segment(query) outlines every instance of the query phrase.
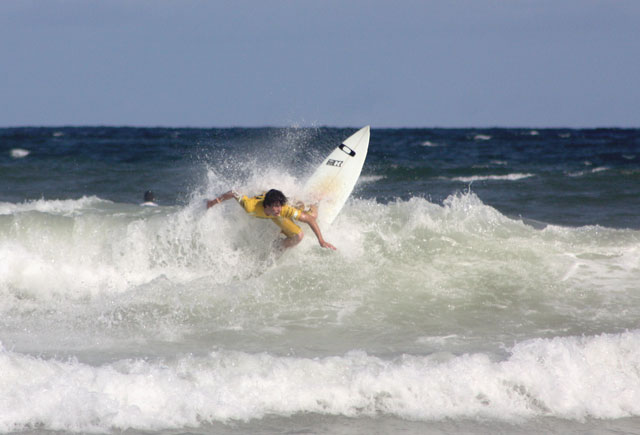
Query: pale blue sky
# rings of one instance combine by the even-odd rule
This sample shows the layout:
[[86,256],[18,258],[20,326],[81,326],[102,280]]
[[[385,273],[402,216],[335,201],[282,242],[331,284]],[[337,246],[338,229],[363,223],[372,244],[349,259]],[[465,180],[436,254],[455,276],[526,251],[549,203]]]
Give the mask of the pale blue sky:
[[640,127],[640,0],[423,0],[373,0],[147,1],[6,0],[0,3],[0,126],[47,125],[107,125],[216,127],[239,126],[286,126],[461,127],[503,126],[508,127]]

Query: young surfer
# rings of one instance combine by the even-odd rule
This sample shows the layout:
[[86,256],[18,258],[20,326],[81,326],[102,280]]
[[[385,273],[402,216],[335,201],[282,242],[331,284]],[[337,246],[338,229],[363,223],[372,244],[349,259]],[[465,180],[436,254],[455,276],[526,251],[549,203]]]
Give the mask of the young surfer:
[[286,238],[282,243],[283,248],[289,248],[298,244],[303,238],[304,234],[301,228],[293,222],[294,219],[308,224],[316,236],[320,245],[325,248],[336,250],[334,246],[324,240],[316,220],[317,216],[317,208],[314,206],[307,212],[291,206],[287,204],[287,198],[283,193],[276,189],[272,189],[264,194],[250,198],[246,196],[241,196],[232,191],[227,192],[212,200],[207,200],[207,209],[226,200],[234,198],[239,202],[246,212],[257,218],[271,219],[274,223],[280,227]]

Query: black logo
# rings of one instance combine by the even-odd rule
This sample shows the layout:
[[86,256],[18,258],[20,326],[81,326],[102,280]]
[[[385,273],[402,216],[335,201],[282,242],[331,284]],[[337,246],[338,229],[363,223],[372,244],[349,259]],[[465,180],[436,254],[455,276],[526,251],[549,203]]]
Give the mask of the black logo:
[[339,160],[328,159],[327,164],[328,165],[336,167],[342,167],[342,166],[344,162]]

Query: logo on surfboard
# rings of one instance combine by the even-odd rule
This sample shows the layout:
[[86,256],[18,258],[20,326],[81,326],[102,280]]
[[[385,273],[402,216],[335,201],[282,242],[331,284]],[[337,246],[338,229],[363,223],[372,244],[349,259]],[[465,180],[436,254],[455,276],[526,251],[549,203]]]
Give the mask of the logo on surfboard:
[[329,159],[326,165],[337,167],[342,167],[344,161],[339,160]]

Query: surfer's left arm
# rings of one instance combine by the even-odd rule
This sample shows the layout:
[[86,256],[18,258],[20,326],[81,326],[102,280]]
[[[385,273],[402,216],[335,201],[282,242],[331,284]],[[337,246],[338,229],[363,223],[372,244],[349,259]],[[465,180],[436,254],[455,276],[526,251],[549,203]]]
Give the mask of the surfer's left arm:
[[314,216],[305,212],[301,212],[298,220],[305,223],[309,225],[316,236],[320,245],[324,248],[328,248],[336,250],[336,247],[329,243],[325,241],[323,237],[320,229]]

